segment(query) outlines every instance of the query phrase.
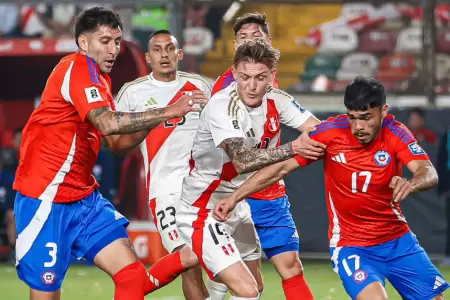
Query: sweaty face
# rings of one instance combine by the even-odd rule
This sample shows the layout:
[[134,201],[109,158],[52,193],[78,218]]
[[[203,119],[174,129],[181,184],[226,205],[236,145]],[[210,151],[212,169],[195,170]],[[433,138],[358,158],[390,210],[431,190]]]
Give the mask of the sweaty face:
[[376,107],[367,109],[363,111],[355,111],[347,109],[348,118],[351,128],[352,133],[357,139],[361,144],[368,144],[374,140],[378,135],[384,118],[387,114],[388,108],[386,104],[383,108]]
[[101,25],[96,32],[88,32],[79,37],[79,42],[81,50],[86,53],[86,55],[94,59],[98,63],[101,73],[110,73],[116,58],[120,50],[120,44],[122,37],[122,32],[120,28],[112,28],[106,25]]
[[151,38],[148,45],[149,48],[146,57],[147,63],[151,64],[153,72],[159,75],[168,75],[173,73],[177,71],[178,67],[178,61],[182,59],[183,55],[182,51],[177,47],[178,43],[172,35],[168,34],[158,34]]
[[272,80],[276,70],[271,70],[266,64],[249,62],[240,62],[236,69],[233,68],[233,75],[237,83],[237,90],[241,100],[249,107],[258,107],[262,103],[262,99],[266,92],[269,84]]
[[250,24],[245,24],[238,32],[236,35],[236,40],[234,41],[235,45],[235,49],[236,48],[246,40],[248,40],[256,38],[264,38],[267,42],[271,43],[271,38],[266,35],[263,31],[260,25],[259,25],[255,23],[248,23]]

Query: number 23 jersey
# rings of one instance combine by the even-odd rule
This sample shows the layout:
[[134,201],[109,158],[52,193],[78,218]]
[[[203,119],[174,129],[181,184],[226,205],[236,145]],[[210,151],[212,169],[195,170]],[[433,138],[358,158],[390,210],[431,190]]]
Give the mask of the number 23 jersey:
[[[384,118],[380,133],[374,141],[367,145],[361,145],[353,135],[346,115],[340,115],[329,119],[318,125],[316,130],[310,134],[311,138],[327,145],[326,153],[323,159],[327,204],[328,210],[330,247],[353,246],[371,246],[380,244],[398,238],[410,230],[398,203],[393,203],[393,191],[389,186],[393,176],[402,176],[402,166],[414,160],[429,160],[428,156],[419,145],[408,129],[391,115]],[[301,166],[312,162],[299,157],[295,157]]]

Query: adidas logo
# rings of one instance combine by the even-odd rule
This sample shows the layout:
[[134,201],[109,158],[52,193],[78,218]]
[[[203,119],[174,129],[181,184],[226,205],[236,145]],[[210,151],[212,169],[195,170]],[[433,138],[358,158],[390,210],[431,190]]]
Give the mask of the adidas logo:
[[114,211],[114,216],[116,221],[117,220],[125,217],[117,211]]
[[339,153],[339,154],[334,156],[331,158],[332,160],[337,162],[340,163],[346,164],[347,163],[344,153]]
[[435,279],[433,290],[436,290],[437,289],[446,283],[446,282],[442,277],[438,276],[436,276]]

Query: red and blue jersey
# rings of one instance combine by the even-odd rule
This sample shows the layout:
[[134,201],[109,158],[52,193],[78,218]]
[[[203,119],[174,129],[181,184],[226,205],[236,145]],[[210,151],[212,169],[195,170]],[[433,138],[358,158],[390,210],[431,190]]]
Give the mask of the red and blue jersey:
[[[384,118],[380,132],[376,139],[368,145],[360,144],[353,135],[346,115],[339,115],[319,124],[316,130],[310,134],[311,138],[320,142],[327,146],[323,159],[324,165],[326,194],[329,222],[329,238],[331,247],[351,246],[372,246],[398,238],[409,231],[405,218],[398,203],[393,203],[393,192],[389,185],[393,176],[402,176],[402,166],[414,160],[429,160],[428,156],[408,129],[391,115]],[[301,166],[312,162],[300,157],[295,157]]]

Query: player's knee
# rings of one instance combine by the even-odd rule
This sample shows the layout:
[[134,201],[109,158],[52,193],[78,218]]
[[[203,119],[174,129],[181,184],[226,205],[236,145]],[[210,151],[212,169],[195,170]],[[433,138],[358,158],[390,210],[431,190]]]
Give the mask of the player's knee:
[[283,280],[286,280],[298,275],[303,274],[304,271],[303,266],[299,258],[296,253],[286,252],[277,257],[273,257],[272,261]]
[[196,255],[188,246],[184,246],[180,251],[180,257],[182,266],[188,269],[192,268],[198,265],[198,260]]
[[258,289],[258,286],[255,280],[252,278],[254,280],[248,282],[244,280],[241,281],[239,285],[235,288],[234,292],[235,292],[237,296],[244,298],[254,298],[259,296],[260,292]]

